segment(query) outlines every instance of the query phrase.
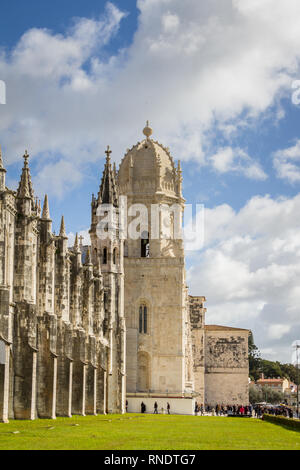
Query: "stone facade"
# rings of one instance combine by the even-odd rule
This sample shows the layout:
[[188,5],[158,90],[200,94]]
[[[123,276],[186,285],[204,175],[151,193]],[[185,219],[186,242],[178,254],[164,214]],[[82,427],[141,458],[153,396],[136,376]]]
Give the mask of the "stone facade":
[[[98,195],[92,197],[90,234],[91,244],[83,247],[76,236],[74,247],[69,247],[63,217],[59,235],[53,233],[47,195],[42,209],[34,195],[26,151],[18,191],[9,190],[5,184],[5,171],[0,153],[0,420],[7,422],[9,418],[28,419],[103,413],[124,412],[127,398],[129,411],[139,411],[141,400],[151,409],[156,400],[163,409],[169,401],[173,412],[193,414],[194,403],[248,404],[248,364],[247,347],[248,331],[205,325],[205,297],[190,297],[186,286],[184,250],[181,232],[185,201],[182,194],[182,176],[180,161],[176,167],[168,149],[151,139],[152,129],[147,125],[144,131],[146,138],[128,150],[120,165],[119,171],[112,167],[109,148]],[[139,220],[141,236],[133,237],[124,232],[122,203],[126,199],[129,226],[143,209],[147,209],[147,220]],[[98,230],[110,208],[114,207],[114,215],[109,224],[114,228],[110,237],[99,237]]]
[[[34,196],[28,163],[28,156],[25,152],[24,165],[18,190],[12,191],[5,187],[5,169],[0,155],[0,378],[0,421],[7,422],[9,418],[22,419],[49,418],[64,416],[120,412],[125,411],[125,325],[123,303],[124,292],[122,252],[121,244],[118,238],[113,243],[120,254],[112,265],[112,258],[104,267],[96,254],[94,244],[86,249],[79,244],[77,235],[73,248],[68,248],[63,217],[59,235],[53,234],[47,195],[41,212],[40,204]],[[105,202],[109,202],[110,194],[106,190],[113,176],[110,164],[106,164],[102,182]],[[102,201],[100,193],[97,201],[93,200],[92,212]]]

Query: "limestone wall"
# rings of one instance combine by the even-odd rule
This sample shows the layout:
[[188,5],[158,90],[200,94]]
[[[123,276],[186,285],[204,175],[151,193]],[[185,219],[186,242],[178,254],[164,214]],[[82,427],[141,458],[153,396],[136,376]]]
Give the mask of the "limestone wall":
[[[180,260],[172,258],[125,258],[125,307],[126,323],[128,331],[127,340],[128,344],[127,353],[127,392],[143,391],[178,392],[184,391],[185,381],[185,359],[184,328],[185,324],[182,291],[184,267]],[[139,333],[139,311],[140,305],[146,305],[148,316],[147,332]]]
[[238,329],[220,326],[206,325],[205,328],[205,403],[214,406],[218,404],[228,405],[239,404],[247,405],[249,400],[248,379],[249,370],[248,361],[248,330]]

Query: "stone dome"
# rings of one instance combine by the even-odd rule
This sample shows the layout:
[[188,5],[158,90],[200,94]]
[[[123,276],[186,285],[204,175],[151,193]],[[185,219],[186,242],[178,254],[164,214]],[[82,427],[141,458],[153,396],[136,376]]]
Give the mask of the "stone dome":
[[168,149],[156,141],[150,138],[152,131],[148,123],[143,133],[147,136],[143,141],[138,143],[128,150],[121,162],[118,175],[118,181],[121,194],[137,193],[142,194],[149,194],[157,192],[162,192],[172,196],[178,196],[178,176],[173,159],[170,154]]

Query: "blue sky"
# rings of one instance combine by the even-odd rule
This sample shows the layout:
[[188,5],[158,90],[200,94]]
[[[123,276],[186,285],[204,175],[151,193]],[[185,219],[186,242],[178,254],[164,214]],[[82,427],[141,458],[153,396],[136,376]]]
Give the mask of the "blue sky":
[[174,159],[182,161],[186,203],[205,203],[205,245],[187,256],[187,278],[192,294],[207,296],[207,322],[251,328],[264,357],[290,361],[292,341],[300,339],[300,244],[299,229],[300,137],[299,126],[300,106],[292,102],[292,82],[300,78],[300,34],[298,22],[300,7],[298,0],[212,0],[208,2],[174,0],[58,1],[1,1],[0,26],[0,77],[7,85],[7,105],[0,105],[0,138],[10,186],[15,188],[21,172],[23,151],[27,148],[31,156],[31,168],[35,192],[42,199],[48,192],[54,231],[58,230],[60,218],[63,213],[71,242],[76,231],[86,236],[90,221],[90,195],[98,191],[104,160],[104,150],[108,144],[113,148],[112,158],[118,165],[126,150],[141,139],[145,121],[149,119],[154,130],[153,137],[169,147]]

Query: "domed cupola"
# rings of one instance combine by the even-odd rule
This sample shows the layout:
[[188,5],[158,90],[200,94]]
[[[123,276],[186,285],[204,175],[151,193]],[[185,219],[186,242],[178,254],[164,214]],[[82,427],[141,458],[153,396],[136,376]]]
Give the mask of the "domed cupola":
[[150,138],[153,132],[148,122],[143,131],[146,138],[141,142],[138,143],[128,150],[121,162],[118,177],[118,182],[121,195],[129,195],[138,194],[147,196],[156,193],[162,193],[172,198],[176,198],[181,197],[181,170],[175,168],[174,162],[167,148]]

